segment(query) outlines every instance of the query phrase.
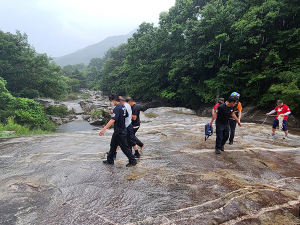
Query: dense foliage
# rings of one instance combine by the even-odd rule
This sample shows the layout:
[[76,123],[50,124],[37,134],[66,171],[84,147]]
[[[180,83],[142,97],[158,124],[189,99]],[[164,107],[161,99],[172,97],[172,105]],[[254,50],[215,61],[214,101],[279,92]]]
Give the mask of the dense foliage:
[[69,110],[68,110],[67,106],[63,105],[59,106],[51,105],[47,107],[44,110],[47,115],[58,116],[65,116],[69,114]]
[[300,9],[300,2],[295,0],[177,0],[175,5],[168,11],[160,14],[159,27],[154,27],[153,24],[145,23],[141,24],[138,30],[128,42],[111,51],[110,59],[106,61],[101,69],[100,89],[107,93],[112,92],[129,95],[144,100],[148,100],[159,97],[173,100],[185,106],[196,107],[205,102],[215,101],[217,96],[227,97],[233,90],[241,93],[242,101],[259,105],[274,105],[275,100],[281,99],[290,106],[294,113],[300,113],[299,105],[300,99],[300,73],[299,69],[300,57],[300,18],[298,13]]
[[22,34],[17,31],[16,34],[5,33],[0,30],[0,77],[4,78],[7,82],[7,88],[13,96],[33,98],[38,97],[44,97],[59,98],[64,95],[66,86],[61,77],[60,72],[60,68],[54,62],[50,63],[51,59],[45,54],[38,54],[28,43],[26,34]]
[[258,106],[274,106],[276,99],[281,99],[290,106],[293,113],[300,115],[300,68],[300,13],[300,2],[296,0],[176,0],[176,4],[166,12],[161,13],[158,27],[144,22],[128,41],[117,48],[110,49],[103,58],[93,58],[87,66],[83,64],[69,65],[61,68],[50,62],[50,58],[43,54],[37,54],[27,41],[27,36],[19,33],[13,34],[0,31],[0,75],[6,82],[7,90],[2,80],[0,101],[5,104],[17,101],[14,97],[26,97],[33,98],[39,96],[43,97],[60,98],[66,93],[78,92],[80,88],[98,89],[107,94],[113,92],[123,95],[129,95],[136,99],[143,100],[151,100],[157,98],[163,98],[184,106],[195,108],[206,102],[213,102],[219,97],[227,97],[234,91],[241,93],[241,101],[248,104],[253,103]]
[[55,128],[54,123],[50,122],[49,118],[45,115],[43,107],[37,102],[31,99],[18,97],[13,97],[6,88],[4,80],[0,78],[0,123],[4,124],[9,123],[8,118],[14,118],[12,123],[16,123],[16,124],[25,126],[29,128],[38,128],[44,130],[54,130]]

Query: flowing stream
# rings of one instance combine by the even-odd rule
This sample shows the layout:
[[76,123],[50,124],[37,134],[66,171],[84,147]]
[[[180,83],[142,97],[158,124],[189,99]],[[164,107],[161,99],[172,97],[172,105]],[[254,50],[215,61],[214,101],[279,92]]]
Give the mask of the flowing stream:
[[[98,127],[99,126],[94,126],[89,124],[89,122],[88,122],[84,120],[80,121],[76,121],[62,124],[57,127],[59,133],[65,133],[79,131],[87,131],[92,130]],[[78,117],[81,117],[79,114]]]
[[[57,127],[59,133],[66,133],[78,131],[87,131],[95,129],[97,126],[90,125],[86,120],[77,120],[79,121],[75,121],[67,123],[62,124]],[[72,100],[64,102],[67,106],[70,111],[73,107],[74,107],[82,109],[78,103],[80,102],[80,99],[76,99],[78,100]],[[77,115],[78,118],[81,118],[81,115]]]

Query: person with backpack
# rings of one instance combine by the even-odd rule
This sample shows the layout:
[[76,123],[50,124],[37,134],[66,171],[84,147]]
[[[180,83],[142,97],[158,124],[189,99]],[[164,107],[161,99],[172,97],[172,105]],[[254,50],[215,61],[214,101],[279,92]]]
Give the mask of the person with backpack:
[[233,111],[233,106],[237,103],[238,99],[236,96],[230,96],[226,102],[218,106],[214,115],[209,125],[211,127],[213,122],[216,118],[216,138],[215,153],[220,155],[220,151],[224,151],[224,146],[228,139],[229,135],[229,121],[232,116],[237,122],[240,127],[242,125],[241,124],[239,120]]
[[289,106],[285,105],[282,100],[277,100],[277,105],[274,110],[266,114],[268,116],[273,113],[277,112],[277,115],[273,122],[272,131],[271,135],[274,136],[275,134],[276,128],[279,124],[281,126],[279,123],[279,120],[282,120],[282,129],[284,131],[285,135],[284,139],[287,138],[288,135],[287,124],[288,115],[291,113]]
[[[240,102],[239,101],[240,94],[236,92],[234,92],[230,95],[232,96],[236,96],[238,99],[237,103],[233,106],[233,109],[236,116],[239,120],[241,120],[242,112],[241,114],[242,108],[242,106]],[[232,145],[235,134],[236,125],[237,121],[232,117],[231,117],[229,122],[230,134],[229,141],[229,145]]]

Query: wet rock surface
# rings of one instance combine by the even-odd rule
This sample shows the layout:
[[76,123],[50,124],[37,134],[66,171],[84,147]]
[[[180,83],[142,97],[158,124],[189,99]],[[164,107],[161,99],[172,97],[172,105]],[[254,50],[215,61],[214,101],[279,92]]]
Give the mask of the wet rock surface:
[[148,119],[147,123],[143,123],[136,135],[146,144],[136,167],[126,168],[127,159],[122,152],[118,152],[114,166],[105,166],[102,162],[109,147],[112,130],[107,130],[103,137],[98,136],[98,131],[90,131],[6,139],[0,143],[0,161],[1,173],[0,192],[1,198],[0,213],[1,211],[0,224],[299,224],[300,188],[300,137],[292,133],[289,140],[282,139],[283,133],[278,131],[275,137],[268,136],[271,126],[252,123],[244,123],[242,128],[237,128],[234,144],[225,146],[225,151],[218,155],[214,154],[215,134],[204,142],[204,126],[211,118],[197,117],[193,111],[181,108],[157,108],[148,110],[144,113],[152,113],[158,116]]

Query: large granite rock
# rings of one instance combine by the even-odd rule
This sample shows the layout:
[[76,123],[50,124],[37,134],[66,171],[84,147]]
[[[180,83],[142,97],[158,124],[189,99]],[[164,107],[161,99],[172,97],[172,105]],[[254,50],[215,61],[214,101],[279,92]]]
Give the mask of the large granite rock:
[[42,105],[44,106],[42,107],[49,107],[51,105],[56,105],[56,104],[55,100],[51,99],[37,98],[33,99],[38,102]]
[[99,131],[93,131],[43,135],[4,140],[0,144],[0,157],[1,163],[0,184],[1,211],[0,224],[130,224],[134,225],[151,224],[174,224],[178,225],[195,224],[273,224],[277,225],[300,224],[299,212],[300,200],[300,142],[299,133],[291,131],[290,140],[282,139],[284,134],[278,131],[276,137],[270,137],[271,126],[253,123],[243,123],[241,127],[237,127],[233,146],[225,144],[225,151],[218,155],[214,154],[215,134],[205,142],[204,135],[204,126],[211,118],[195,116],[193,111],[181,108],[164,108],[148,109],[146,113],[156,114],[146,123],[142,123],[136,135],[145,145],[137,165],[131,168],[124,167],[128,160],[120,150],[113,167],[102,164],[110,147],[112,129],[106,131],[104,136],[99,137]]

